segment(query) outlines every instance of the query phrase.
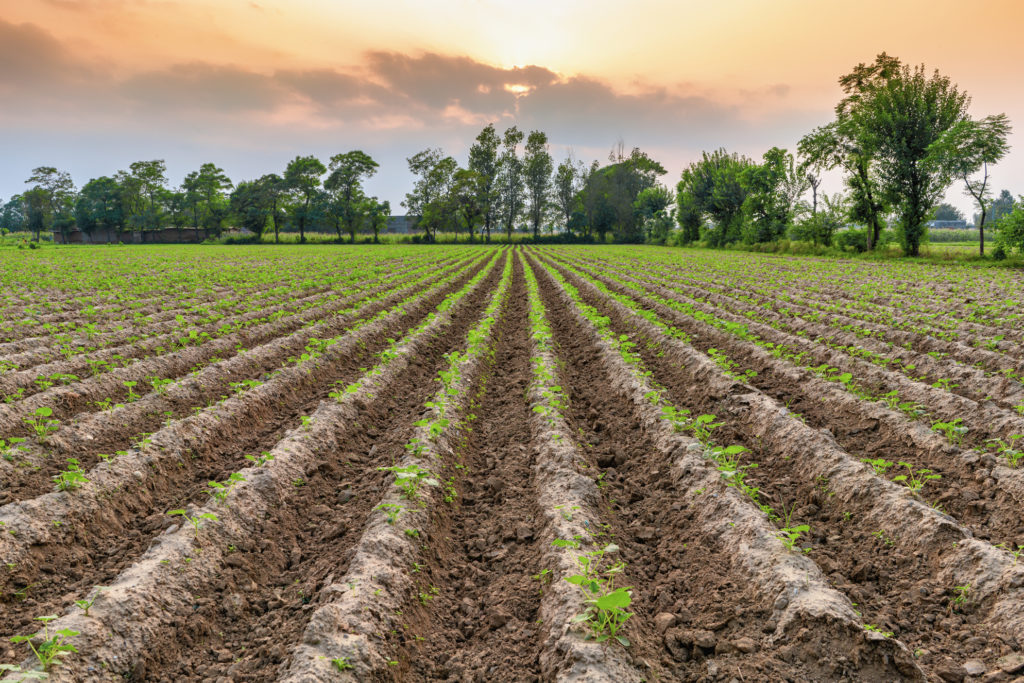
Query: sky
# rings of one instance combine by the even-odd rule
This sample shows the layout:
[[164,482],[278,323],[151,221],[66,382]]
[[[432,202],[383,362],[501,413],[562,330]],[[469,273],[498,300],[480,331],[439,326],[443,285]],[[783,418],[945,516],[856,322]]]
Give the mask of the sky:
[[[673,187],[685,166],[716,147],[758,158],[773,145],[794,149],[801,135],[832,119],[840,75],[882,51],[949,76],[972,96],[972,116],[1005,112],[1016,126],[1010,154],[992,170],[994,187],[1024,194],[1024,91],[1019,80],[1024,57],[1024,3],[1019,0],[757,0],[691,1],[609,0],[0,0],[0,201],[22,191],[32,168],[47,165],[70,171],[77,185],[124,168],[136,160],[165,159],[172,185],[205,162],[216,162],[235,182],[282,170],[294,156],[314,154],[326,162],[332,155],[360,148],[382,164],[366,191],[390,201],[395,213],[413,181],[404,159],[425,148],[438,146],[464,164],[474,137],[486,123],[547,132],[556,161],[570,154],[583,161],[606,160],[613,145],[638,146],[667,167],[663,182]],[[946,197],[970,216],[971,204],[957,185]],[[839,178],[829,177],[823,190],[840,191]]]

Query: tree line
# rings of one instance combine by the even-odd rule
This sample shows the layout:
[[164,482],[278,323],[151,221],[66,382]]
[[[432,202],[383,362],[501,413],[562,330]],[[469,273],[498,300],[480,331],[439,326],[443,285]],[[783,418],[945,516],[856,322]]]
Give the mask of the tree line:
[[66,234],[75,229],[90,235],[99,231],[151,230],[192,227],[204,230],[207,235],[218,237],[226,225],[247,228],[259,239],[270,229],[278,242],[281,229],[297,229],[303,242],[307,229],[335,230],[340,240],[345,233],[354,241],[356,232],[365,228],[377,235],[386,226],[391,204],[364,193],[362,182],[375,173],[379,165],[368,155],[358,150],[332,156],[326,166],[314,156],[298,156],[288,164],[282,175],[270,173],[255,180],[233,183],[221,168],[210,162],[187,174],[179,188],[169,188],[164,160],[138,161],[114,175],[92,179],[77,191],[69,173],[50,167],[35,168],[26,183],[33,187],[0,206],[0,229],[40,234],[51,230]]
[[[1024,249],[1024,204],[1005,191],[994,200],[989,171],[1008,151],[1009,122],[1004,113],[973,120],[968,113],[970,97],[948,78],[883,53],[838,78],[844,95],[835,108],[835,119],[801,138],[795,152],[771,147],[759,161],[721,149],[707,152],[683,170],[674,192],[659,181],[666,168],[640,150],[616,145],[605,164],[583,164],[570,154],[556,165],[545,132],[485,126],[472,143],[465,166],[439,148],[427,148],[406,159],[415,182],[401,203],[427,242],[444,233],[465,234],[469,242],[525,228],[538,240],[542,232],[557,233],[567,241],[613,241],[708,245],[772,245],[784,239],[870,252],[894,235],[908,256],[918,255],[930,219],[950,212],[938,200],[957,181],[976,205],[981,252],[984,256],[986,227],[999,229],[1000,247]],[[260,237],[271,228],[277,240],[281,229],[296,230],[304,242],[306,230],[332,231],[355,242],[356,231],[373,231],[374,239],[387,224],[391,206],[365,194],[362,183],[377,172],[378,163],[359,149],[331,157],[327,166],[314,156],[297,156],[283,172],[235,184],[212,162],[187,175],[180,188],[168,188],[164,161],[140,161],[110,177],[92,179],[77,192],[69,175],[52,167],[37,167],[26,182],[33,187],[0,207],[0,229],[41,231],[152,229],[193,226],[218,236],[226,223],[246,228]],[[827,171],[840,171],[844,190],[830,194],[821,191],[822,177]]]

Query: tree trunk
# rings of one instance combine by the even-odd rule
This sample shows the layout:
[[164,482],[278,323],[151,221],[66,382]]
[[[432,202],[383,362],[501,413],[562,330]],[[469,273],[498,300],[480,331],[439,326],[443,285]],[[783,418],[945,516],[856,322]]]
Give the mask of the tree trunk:
[[984,257],[985,240],[984,237],[984,224],[987,212],[987,210],[984,204],[980,203],[981,212],[979,224],[979,234],[980,238],[979,253],[981,257]]

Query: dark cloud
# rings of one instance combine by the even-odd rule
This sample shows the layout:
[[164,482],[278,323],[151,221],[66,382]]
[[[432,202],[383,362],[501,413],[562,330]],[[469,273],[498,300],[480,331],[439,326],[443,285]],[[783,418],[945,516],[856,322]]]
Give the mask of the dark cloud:
[[288,87],[277,79],[232,66],[221,66],[198,63],[176,65],[166,70],[135,75],[119,85],[119,91],[125,98],[136,106],[149,109],[176,110],[184,109],[215,112],[234,113],[241,111],[268,111],[281,104],[288,96]]
[[83,75],[84,71],[57,39],[34,24],[14,24],[0,20],[0,85],[15,86],[34,91],[68,83]]

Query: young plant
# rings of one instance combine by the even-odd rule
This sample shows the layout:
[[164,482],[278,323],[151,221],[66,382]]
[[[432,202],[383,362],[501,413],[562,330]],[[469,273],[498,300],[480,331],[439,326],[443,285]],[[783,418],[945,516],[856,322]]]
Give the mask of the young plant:
[[[787,526],[780,529],[780,533],[777,537],[790,552],[797,549],[802,534],[809,533],[810,529],[808,524],[803,524],[791,527]],[[799,549],[804,553],[809,553],[811,549],[810,547]]]
[[605,565],[605,556],[617,553],[618,547],[613,544],[609,544],[601,548],[580,555],[576,558],[581,570],[580,574],[566,577],[565,580],[579,587],[584,593],[586,610],[572,619],[572,623],[582,623],[588,630],[587,637],[603,643],[611,638],[627,648],[630,643],[620,632],[626,622],[633,614],[625,610],[631,603],[631,589],[627,587],[615,588],[615,579],[625,568],[625,563],[620,561]]
[[167,514],[173,516],[182,516],[193,527],[197,543],[199,539],[199,532],[202,521],[205,520],[217,521],[217,516],[211,513],[203,513],[195,516],[191,515],[184,509],[176,509],[167,512]]
[[124,381],[123,384],[128,390],[127,402],[132,402],[138,399],[139,395],[135,393],[134,388],[139,383],[136,381]]
[[894,476],[892,481],[903,483],[914,495],[918,495],[925,484],[930,480],[941,479],[941,475],[933,473],[931,469],[922,469],[914,470],[909,463],[901,461],[897,465],[907,468],[909,474]]
[[78,488],[89,481],[84,475],[78,460],[73,458],[67,458],[68,468],[51,477],[56,484],[57,491],[70,491]]
[[932,428],[934,431],[938,431],[944,434],[949,442],[958,447],[961,445],[964,437],[968,431],[967,427],[962,425],[962,418],[957,418],[947,422],[940,421],[933,423]]
[[377,470],[392,472],[395,476],[394,484],[401,490],[404,497],[411,500],[419,498],[420,489],[422,485],[438,486],[439,482],[430,471],[415,464],[404,467],[395,466],[389,467],[378,467]]
[[43,629],[34,634],[25,636],[15,636],[10,639],[13,643],[27,643],[38,661],[43,671],[48,671],[56,658],[72,652],[77,653],[77,649],[65,641],[70,638],[79,635],[79,632],[69,629],[61,629],[51,633],[49,629],[49,622],[57,619],[56,614],[35,618],[43,623]]
[[949,605],[949,609],[951,612],[965,608],[970,596],[971,583],[958,586],[954,586],[953,591],[953,596]]
[[53,413],[52,409],[46,406],[40,406],[34,412],[33,417],[26,417],[22,419],[31,427],[39,443],[45,443],[47,436],[59,428],[60,421],[52,418]]
[[244,455],[245,459],[249,460],[254,463],[258,467],[262,467],[270,461],[274,459],[274,457],[270,452],[264,451],[259,456],[249,455]]
[[232,489],[241,482],[245,481],[245,477],[238,472],[233,472],[224,483],[213,481],[208,481],[208,487],[212,496],[222,505],[226,504],[227,499]]
[[84,616],[88,617],[90,609],[98,597],[100,592],[107,587],[101,586],[94,586],[95,591],[90,598],[79,600],[75,600],[75,605],[83,610]]
[[889,468],[896,464],[891,461],[886,460],[883,458],[878,458],[876,459],[862,459],[863,462],[871,466],[877,476],[884,477]]
[[375,509],[383,511],[385,514],[387,523],[391,525],[395,524],[400,516],[405,510],[404,506],[399,504],[387,503],[380,503]]

